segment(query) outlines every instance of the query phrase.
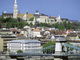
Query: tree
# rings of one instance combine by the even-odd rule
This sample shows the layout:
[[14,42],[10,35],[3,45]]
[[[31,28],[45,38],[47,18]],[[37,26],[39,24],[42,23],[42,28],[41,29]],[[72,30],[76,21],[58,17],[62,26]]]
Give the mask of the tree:
[[7,18],[3,19],[5,18],[0,18],[0,24],[1,22],[0,27],[12,28],[17,27],[18,28],[22,28],[27,25],[27,23],[23,21],[19,21],[18,22],[19,18],[17,19],[11,18]]
[[63,24],[66,30],[67,29],[72,29],[73,24],[68,21],[64,21]]
[[56,23],[52,25],[54,26],[54,27],[59,29],[60,30],[64,30],[65,28],[64,24],[62,23]]
[[22,50],[18,50],[17,53],[23,53],[23,51]]
[[31,21],[35,20],[34,19],[34,17],[32,17],[28,20]]
[[51,25],[47,23],[39,23],[37,24],[41,27],[51,27]]
[[48,47],[50,46],[54,46],[55,44],[55,42],[51,41],[47,42],[49,43],[43,44],[43,48],[46,48],[48,49],[46,49],[43,50],[43,53],[54,53],[55,48],[47,48]]
[[33,25],[31,21],[30,25],[32,28]]
[[20,28],[24,28],[22,27],[26,26],[27,23],[25,22],[18,22],[18,26],[16,27]]

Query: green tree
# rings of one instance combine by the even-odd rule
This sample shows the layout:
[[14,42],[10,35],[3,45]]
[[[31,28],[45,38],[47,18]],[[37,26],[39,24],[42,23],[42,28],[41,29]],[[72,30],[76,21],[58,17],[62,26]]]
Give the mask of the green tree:
[[32,17],[28,20],[31,21],[35,20],[34,19],[34,17]]
[[63,24],[65,27],[65,29],[72,29],[73,24],[68,21],[64,21]]
[[39,23],[38,25],[41,27],[51,27],[51,25],[47,23]]
[[31,26],[33,26],[32,21],[29,26],[33,27]]
[[55,48],[47,48],[48,47],[50,46],[54,46],[55,44],[55,42],[51,41],[47,42],[49,43],[43,44],[43,48],[46,48],[48,49],[46,49],[43,50],[43,53],[54,53]]
[[26,22],[18,22],[18,26],[16,27],[20,28],[24,28],[22,27],[26,26]]
[[59,29],[60,30],[64,30],[65,28],[64,24],[62,23],[56,23],[52,25],[54,26],[54,27]]
[[22,50],[18,50],[17,53],[23,53],[23,51]]

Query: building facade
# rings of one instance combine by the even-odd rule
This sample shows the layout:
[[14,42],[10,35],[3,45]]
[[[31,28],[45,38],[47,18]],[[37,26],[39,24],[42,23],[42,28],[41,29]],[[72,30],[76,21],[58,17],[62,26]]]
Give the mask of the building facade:
[[42,37],[41,32],[40,34],[41,30],[38,28],[34,29],[36,28],[32,29],[31,34],[32,32],[31,36],[34,38],[38,38]]
[[3,50],[3,40],[4,39],[0,38],[0,52],[4,51]]
[[15,53],[19,50],[21,50],[26,53],[41,53],[42,49],[41,51],[42,48],[41,45],[41,42],[37,40],[11,40],[13,41],[8,41],[7,44],[7,49],[11,50],[9,51],[11,52],[15,52]]
[[7,50],[7,41],[10,41],[14,39],[17,39],[15,35],[8,29],[0,29],[0,51],[2,51],[6,52]]
[[13,14],[13,18],[17,18],[18,13],[18,9],[17,0],[14,1],[14,5],[13,9],[14,7]]
[[[49,16],[39,12],[40,11],[37,11],[33,14],[29,14],[28,12],[23,14],[19,13],[17,2],[17,0],[14,0],[13,13],[4,13],[1,15],[5,18],[22,18],[20,19],[24,20],[30,24],[31,22],[33,25],[37,22],[36,21],[40,23],[46,23],[53,24],[59,22],[59,23],[63,21],[62,20],[60,16],[58,17]],[[29,20],[32,18],[35,18],[33,20]]]

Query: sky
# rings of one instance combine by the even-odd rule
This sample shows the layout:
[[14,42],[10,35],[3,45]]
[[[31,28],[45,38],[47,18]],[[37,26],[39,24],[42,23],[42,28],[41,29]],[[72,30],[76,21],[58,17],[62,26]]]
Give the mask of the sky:
[[[43,13],[50,16],[59,16],[59,15],[63,18],[67,18],[73,20],[80,20],[80,0],[17,0],[18,4],[17,2],[18,6],[18,11],[19,9],[20,13],[26,13],[28,11],[30,13],[35,13],[36,9],[37,10],[41,13]],[[14,0],[0,0],[0,16],[4,10],[5,11],[8,13],[12,13],[13,12],[13,8]]]

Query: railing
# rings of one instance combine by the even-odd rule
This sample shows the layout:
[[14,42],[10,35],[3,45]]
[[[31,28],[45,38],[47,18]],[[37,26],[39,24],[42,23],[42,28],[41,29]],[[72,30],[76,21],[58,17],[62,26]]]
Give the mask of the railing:
[[79,47],[72,45],[66,43],[62,44],[67,47],[74,48],[72,49],[80,50],[80,47]]

